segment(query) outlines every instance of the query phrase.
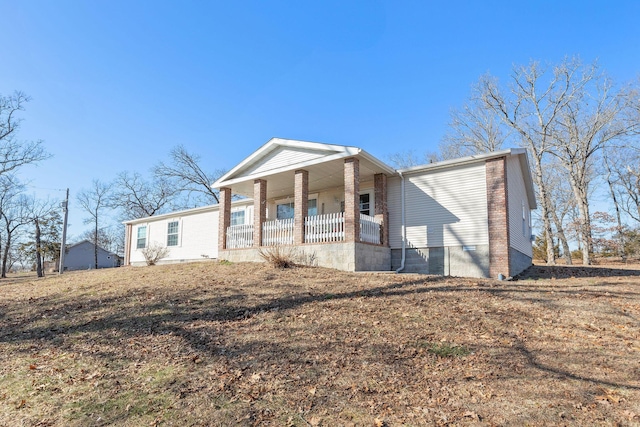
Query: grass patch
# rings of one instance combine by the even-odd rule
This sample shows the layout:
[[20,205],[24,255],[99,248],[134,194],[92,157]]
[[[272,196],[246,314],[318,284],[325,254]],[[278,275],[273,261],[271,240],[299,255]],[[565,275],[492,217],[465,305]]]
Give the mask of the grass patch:
[[420,345],[426,348],[428,352],[435,355],[439,357],[461,357],[468,356],[472,352],[464,346],[457,346],[452,344],[444,343],[421,343]]

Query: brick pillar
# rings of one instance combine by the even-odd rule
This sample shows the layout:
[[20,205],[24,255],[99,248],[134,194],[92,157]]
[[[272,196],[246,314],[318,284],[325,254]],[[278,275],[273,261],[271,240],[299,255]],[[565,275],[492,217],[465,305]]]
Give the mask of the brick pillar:
[[374,218],[381,220],[381,233],[382,231],[381,240],[381,244],[385,246],[389,245],[388,219],[387,198],[387,176],[384,174],[376,174],[374,177],[375,211]]
[[308,212],[308,171],[304,170],[296,170],[295,173],[294,208],[294,244],[300,244],[304,243],[304,222]]
[[131,243],[132,226],[131,224],[127,224],[125,230],[125,249],[124,266],[126,266],[130,265],[131,251],[132,246]]
[[226,249],[226,243],[227,229],[230,225],[231,217],[231,188],[220,188],[219,193],[219,219],[218,242],[218,247],[219,251]]
[[344,218],[345,237],[345,241],[350,242],[360,242],[359,193],[359,160],[356,158],[346,158],[344,162],[345,207]]
[[254,208],[253,231],[253,246],[256,247],[262,246],[262,226],[266,219],[266,212],[267,202],[266,198],[267,192],[267,180],[257,179],[254,182]]
[[488,216],[489,248],[489,273],[491,278],[497,278],[500,273],[510,278],[509,225],[509,221],[506,166],[506,156],[486,161],[486,173]]

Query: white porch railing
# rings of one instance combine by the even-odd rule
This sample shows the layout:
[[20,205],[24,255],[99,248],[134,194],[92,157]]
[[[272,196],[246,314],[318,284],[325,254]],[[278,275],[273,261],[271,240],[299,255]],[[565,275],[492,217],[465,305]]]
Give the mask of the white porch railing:
[[227,227],[227,238],[226,247],[229,249],[248,248],[253,246],[253,224],[245,224],[243,225],[235,225]]
[[318,243],[342,241],[345,239],[344,226],[344,213],[332,213],[328,214],[311,216],[305,218],[305,243]]
[[293,244],[294,240],[294,218],[289,219],[285,219],[263,222],[262,242],[262,246],[287,245]]
[[360,241],[368,243],[379,244],[381,243],[381,225],[379,220],[374,217],[368,215],[360,214]]
[[[306,217],[304,229],[306,243],[316,243],[339,242],[345,240],[344,213],[331,213]],[[262,246],[289,245],[294,244],[294,219],[283,219],[264,222],[262,226]],[[253,246],[253,224],[229,226],[227,230],[227,248],[231,249],[244,248],[249,248]],[[360,214],[360,241],[366,243],[381,244],[381,227],[380,220],[368,215]]]

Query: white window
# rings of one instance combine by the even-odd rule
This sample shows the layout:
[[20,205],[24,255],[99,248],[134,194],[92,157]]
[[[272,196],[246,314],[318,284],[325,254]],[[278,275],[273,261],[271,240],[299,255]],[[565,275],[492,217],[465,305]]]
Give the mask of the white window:
[[[364,193],[359,195],[359,210],[361,214],[367,215],[371,215],[371,197],[370,193]],[[341,203],[341,212],[345,213],[345,203],[343,200]]]
[[178,246],[179,238],[179,222],[177,221],[172,221],[168,223],[167,234],[167,246]]
[[137,229],[137,249],[141,249],[146,247],[146,239],[147,227],[146,225],[144,226],[139,226]]
[[232,211],[231,213],[231,217],[230,222],[231,220],[231,226],[238,225],[244,225],[245,223],[245,212],[244,210],[241,210],[237,211]]
[[[276,219],[287,219],[294,218],[295,211],[294,202],[287,202],[285,203],[278,203],[276,211]],[[317,198],[313,198],[308,200],[307,216],[313,216],[318,214],[317,205]]]
[[287,219],[294,218],[294,205],[293,201],[288,203],[282,203],[277,205],[276,216],[277,219]]
[[360,213],[366,215],[370,215],[371,210],[370,209],[370,194],[368,193],[363,193],[365,194],[360,194],[359,199],[359,207]]

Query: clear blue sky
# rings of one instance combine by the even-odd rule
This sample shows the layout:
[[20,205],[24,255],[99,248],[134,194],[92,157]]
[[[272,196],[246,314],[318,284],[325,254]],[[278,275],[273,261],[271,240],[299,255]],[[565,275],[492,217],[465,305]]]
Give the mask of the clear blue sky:
[[595,60],[617,81],[627,81],[640,76],[640,1],[632,1],[336,1],[188,1],[0,0],[2,39],[0,94],[23,90],[34,99],[26,106],[21,138],[42,139],[54,158],[22,171],[22,179],[31,181],[34,194],[61,197],[63,193],[44,189],[72,188],[71,236],[80,234],[85,228],[73,196],[94,178],[109,181],[121,170],[145,172],[179,143],[202,156],[205,169],[231,168],[273,136],[358,146],[383,159],[393,152],[434,150],[445,132],[450,108],[459,106],[468,98],[470,86],[486,71],[505,79],[514,64],[526,64],[532,59],[558,63],[565,55],[579,55],[586,63]]

